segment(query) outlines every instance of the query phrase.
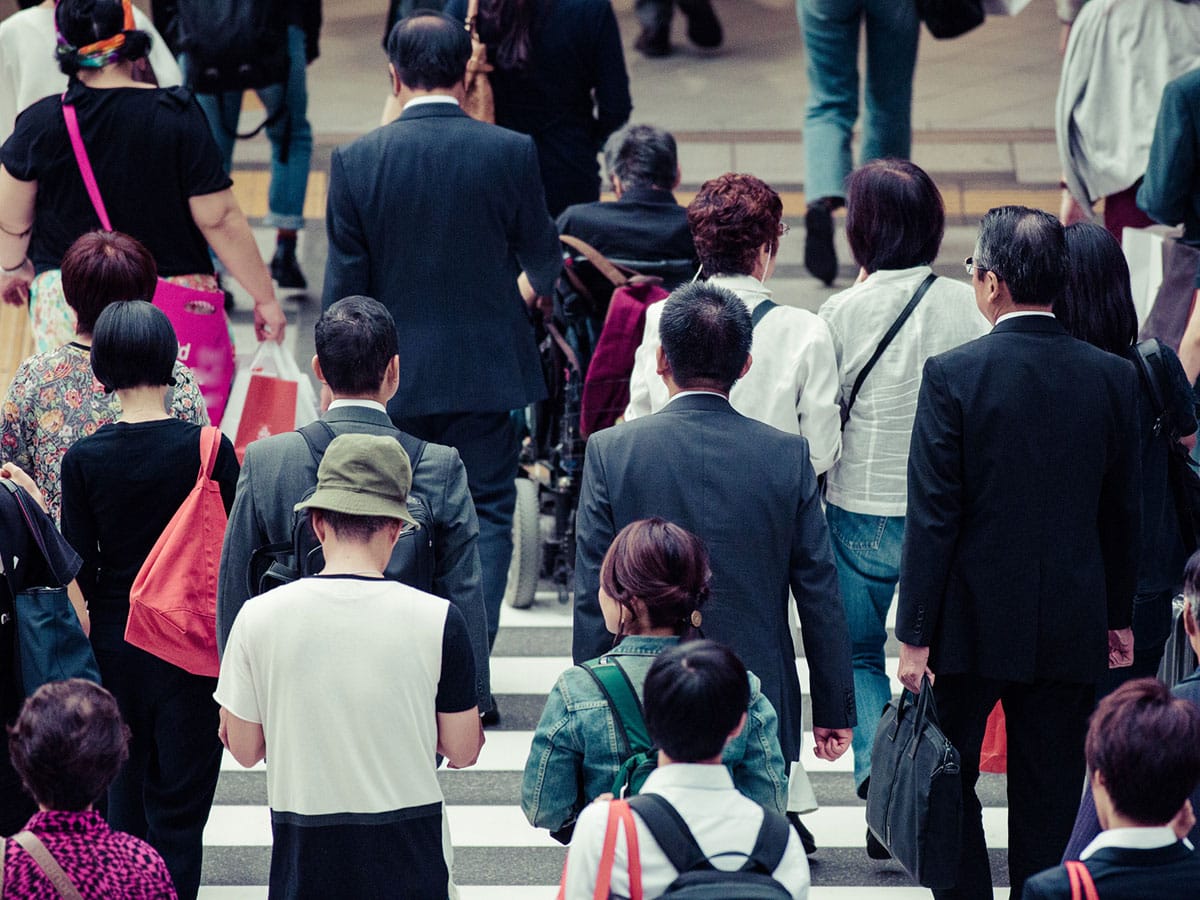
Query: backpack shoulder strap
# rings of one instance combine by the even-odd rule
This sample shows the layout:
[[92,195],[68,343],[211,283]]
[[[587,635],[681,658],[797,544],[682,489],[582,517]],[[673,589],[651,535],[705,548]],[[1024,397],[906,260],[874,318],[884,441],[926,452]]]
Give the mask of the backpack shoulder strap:
[[296,430],[305,441],[315,462],[319,464],[329,445],[337,435],[332,428],[323,420],[318,418],[317,420]]
[[411,469],[415,472],[416,469],[428,442],[399,430],[395,436],[409,457]]
[[679,874],[699,869],[712,869],[711,864],[698,844],[686,823],[675,808],[662,796],[650,792],[627,799],[628,804],[644,822],[673,867]]
[[52,884],[62,900],[83,900],[71,879],[38,837],[29,831],[22,831],[14,836],[13,840],[26,851]]
[[1165,396],[1159,376],[1158,367],[1153,361],[1161,358],[1160,346],[1156,339],[1147,339],[1136,344],[1136,359],[1140,375],[1150,394],[1154,408],[1155,420],[1154,430],[1156,435],[1160,433],[1164,424],[1166,411]]
[[763,299],[755,308],[752,314],[752,331],[756,329],[764,317],[779,305],[769,299]]
[[770,810],[764,809],[764,817],[757,836],[755,844],[742,870],[748,872],[756,870],[771,877],[782,860],[790,837],[791,828],[786,818]]
[[616,660],[611,657],[602,657],[581,664],[601,689],[613,713],[619,734],[625,744],[627,754],[649,750],[652,745],[645,725],[641,703],[626,673]]

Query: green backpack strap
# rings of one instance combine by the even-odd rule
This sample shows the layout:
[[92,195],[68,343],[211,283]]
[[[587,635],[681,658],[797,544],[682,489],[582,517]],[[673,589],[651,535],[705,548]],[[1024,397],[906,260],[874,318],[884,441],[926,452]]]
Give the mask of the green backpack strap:
[[643,766],[648,756],[653,756],[653,746],[646,728],[641,703],[627,674],[613,657],[602,657],[580,664],[597,684],[607,701],[614,718],[623,762],[614,781],[613,795],[623,796],[628,786],[635,794],[646,775],[637,776],[637,770]]

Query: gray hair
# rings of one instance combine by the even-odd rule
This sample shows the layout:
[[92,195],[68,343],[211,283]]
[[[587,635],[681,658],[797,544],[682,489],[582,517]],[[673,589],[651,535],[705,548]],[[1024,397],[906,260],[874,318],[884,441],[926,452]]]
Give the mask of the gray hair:
[[604,156],[605,166],[610,183],[614,175],[619,177],[624,187],[655,187],[665,190],[673,189],[678,168],[676,140],[669,132],[651,125],[640,124],[627,126],[612,134],[605,145]]

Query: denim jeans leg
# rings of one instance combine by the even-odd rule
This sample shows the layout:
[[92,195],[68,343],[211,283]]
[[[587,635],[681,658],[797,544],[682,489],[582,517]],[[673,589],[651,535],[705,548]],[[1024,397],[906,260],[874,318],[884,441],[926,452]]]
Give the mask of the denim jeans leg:
[[857,59],[863,0],[798,0],[798,10],[804,37],[809,95],[804,122],[805,194],[809,201],[824,197],[845,197],[844,183],[852,168],[851,138],[859,103],[859,81]]
[[285,85],[267,87],[257,92],[269,114],[279,109],[281,103],[286,105],[286,112],[266,129],[272,150],[271,176],[268,197],[268,213],[263,223],[270,227],[298,230],[304,226],[303,210],[312,155],[313,139],[311,125],[307,117],[307,103],[305,37],[303,29],[297,26],[288,26],[289,74]]
[[672,19],[674,0],[636,0],[635,5],[636,15],[643,30],[653,32],[669,29]]
[[827,510],[832,546],[850,633],[858,724],[853,731],[852,745],[856,788],[870,775],[870,759],[877,724],[883,709],[892,698],[891,684],[885,669],[886,618],[898,579],[900,555],[904,529],[904,517],[886,517],[853,513],[829,504]]
[[864,137],[860,155],[860,163],[875,159],[894,157],[908,159],[911,154],[911,115],[913,83],[919,35],[920,21],[913,3],[898,3],[893,0],[866,0],[866,61]]

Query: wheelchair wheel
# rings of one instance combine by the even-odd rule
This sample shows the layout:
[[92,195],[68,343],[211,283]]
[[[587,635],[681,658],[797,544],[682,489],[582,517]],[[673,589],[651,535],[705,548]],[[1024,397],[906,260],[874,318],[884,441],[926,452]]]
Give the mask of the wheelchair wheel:
[[515,608],[524,609],[533,605],[541,568],[541,536],[538,485],[530,479],[522,477],[515,480],[517,492],[513,521],[513,548],[504,597],[505,603]]

